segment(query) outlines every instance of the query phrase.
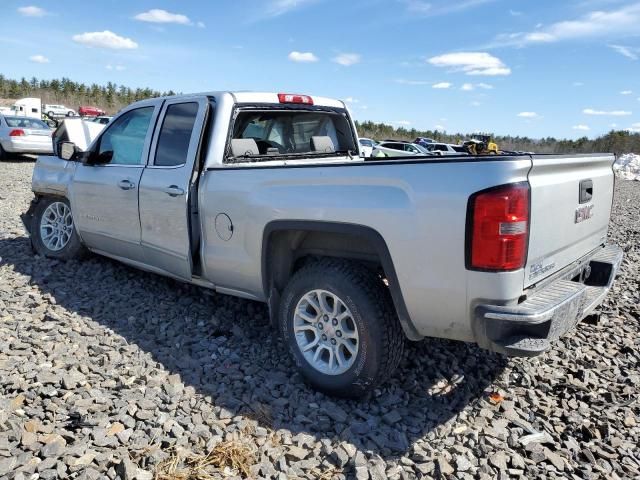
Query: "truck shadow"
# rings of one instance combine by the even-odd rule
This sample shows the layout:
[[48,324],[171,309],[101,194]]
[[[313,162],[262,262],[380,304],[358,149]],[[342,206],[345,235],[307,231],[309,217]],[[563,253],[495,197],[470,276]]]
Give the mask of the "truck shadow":
[[[100,325],[122,336],[129,345],[134,344],[154,360],[172,374],[178,374],[185,386],[192,386],[196,394],[210,402],[215,412],[228,418],[239,415],[256,420],[260,426],[273,430],[284,429],[295,435],[304,432],[317,440],[346,441],[363,450],[369,450],[386,459],[409,453],[417,439],[432,440],[454,426],[452,419],[468,405],[483,401],[495,381],[508,365],[505,358],[464,343],[431,339],[408,344],[402,364],[394,376],[367,399],[359,401],[333,399],[314,391],[305,385],[288,358],[283,345],[275,339],[263,304],[217,294],[130,268],[102,257],[92,256],[81,262],[59,262],[34,256],[27,237],[0,239],[0,264],[9,264],[16,272],[28,276],[46,298],[48,294],[71,315],[95,329]],[[50,321],[67,322],[69,317],[55,315]],[[105,340],[106,333],[94,339],[97,343]]]

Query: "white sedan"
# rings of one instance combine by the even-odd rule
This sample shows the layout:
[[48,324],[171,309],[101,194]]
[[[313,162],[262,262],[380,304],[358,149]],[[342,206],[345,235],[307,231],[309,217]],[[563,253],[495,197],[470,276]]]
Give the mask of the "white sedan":
[[42,111],[46,113],[49,117],[53,118],[58,117],[66,117],[77,116],[77,114],[74,110],[62,105],[45,104]]
[[439,143],[434,143],[426,144],[426,148],[431,152],[438,155],[468,155],[468,152],[462,146],[458,145]]
[[396,141],[383,141],[375,146],[372,153],[371,157],[394,157],[415,156],[420,155],[431,156],[432,154],[425,148],[420,145],[408,142]]
[[37,119],[26,117],[6,116],[0,115],[0,160],[6,159],[7,154],[18,153],[53,154],[52,130],[46,123]]

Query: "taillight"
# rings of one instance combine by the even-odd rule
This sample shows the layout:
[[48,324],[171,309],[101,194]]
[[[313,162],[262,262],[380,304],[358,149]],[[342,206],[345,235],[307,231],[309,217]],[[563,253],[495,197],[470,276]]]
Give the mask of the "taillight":
[[14,129],[10,131],[9,136],[12,137],[24,136],[25,134],[24,130],[20,129]]
[[305,95],[293,94],[279,93],[278,98],[280,103],[287,103],[302,104],[313,105],[313,100],[311,96]]
[[525,267],[529,232],[529,201],[530,191],[527,183],[518,183],[499,187],[479,192],[471,196],[468,207],[467,246],[466,258],[467,268],[479,270],[500,271],[516,270]]

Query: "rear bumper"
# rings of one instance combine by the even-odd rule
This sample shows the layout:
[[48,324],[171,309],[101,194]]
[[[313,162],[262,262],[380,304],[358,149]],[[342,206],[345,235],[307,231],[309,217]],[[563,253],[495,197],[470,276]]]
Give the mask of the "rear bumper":
[[5,150],[10,153],[30,153],[53,154],[53,144],[50,137],[45,137],[47,141],[19,139],[17,136],[15,139],[3,142],[2,145]]
[[534,356],[542,353],[550,348],[552,342],[571,330],[578,322],[590,314],[603,300],[609,291],[623,258],[622,250],[614,245],[607,245],[596,250],[587,263],[591,273],[583,283],[564,277],[558,279],[533,294],[520,304],[506,306],[483,304],[475,308],[474,328],[478,342],[483,348],[514,356]]

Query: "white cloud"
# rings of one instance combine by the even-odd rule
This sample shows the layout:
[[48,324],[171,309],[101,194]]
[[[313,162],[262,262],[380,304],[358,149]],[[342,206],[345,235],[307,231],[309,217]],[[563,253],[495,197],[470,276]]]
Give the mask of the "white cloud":
[[446,130],[445,126],[438,124],[434,126],[434,130],[444,131]]
[[397,120],[399,121],[395,121],[391,122],[391,123],[402,126],[410,126],[411,124],[411,122],[407,120]]
[[399,84],[415,86],[425,85],[429,85],[431,82],[420,80],[415,80],[399,79],[395,79],[395,82]]
[[575,125],[571,128],[574,130],[585,131],[589,131],[590,129],[590,127],[586,125],[582,124],[577,124],[579,125]]
[[584,86],[584,83],[582,82],[577,81],[573,83],[573,86],[576,87],[580,87]]
[[525,118],[529,119],[540,118],[540,117],[536,112],[524,111],[517,114],[518,117]]
[[350,66],[360,62],[361,60],[361,55],[353,53],[342,53],[333,58],[334,62],[344,66]]
[[610,125],[611,128],[616,128],[617,126],[617,124],[615,123],[613,123],[611,124]]
[[420,0],[398,0],[405,5],[408,12],[414,15],[427,16],[433,16],[442,15],[460,12],[485,4],[494,2],[497,0],[459,0],[455,2],[441,2],[438,4],[433,4],[428,1]]
[[206,26],[204,22],[200,21],[199,21],[195,23],[198,28],[205,28]]
[[[529,44],[546,43],[587,38],[608,37],[618,37],[626,35],[636,35],[638,31],[638,23],[640,23],[640,1],[615,10],[603,11],[593,11],[577,19],[558,22],[534,32],[523,32],[508,34],[502,34],[497,36],[493,46],[521,46]],[[624,54],[620,49],[619,53]]]
[[481,104],[479,101],[472,101],[470,105],[470,106],[474,107],[478,107],[482,105]]
[[632,60],[638,60],[639,57],[638,54],[640,51],[640,49],[619,45],[610,45],[608,46],[618,53]]
[[447,82],[440,82],[432,85],[432,88],[437,89],[449,89],[452,85],[451,83]]
[[114,70],[117,71],[123,71],[127,68],[125,66],[121,65],[115,65],[107,64],[105,68],[110,71]]
[[622,95],[632,95],[633,93],[633,91],[629,90],[624,90],[619,93]]
[[81,34],[75,35],[72,37],[75,42],[91,47],[114,49],[134,49],[138,48],[138,44],[133,40],[118,35],[108,30],[100,32],[88,32]]
[[356,104],[354,103],[359,103],[359,100],[355,98],[351,97],[347,97],[343,100],[347,103]]
[[600,116],[629,116],[633,113],[629,111],[620,110],[608,111],[596,110],[591,108],[587,108],[583,110],[583,114],[589,115]]
[[296,62],[303,63],[309,63],[316,62],[319,60],[317,56],[311,52],[305,52],[291,51],[288,56],[289,60]]
[[16,10],[22,15],[29,17],[43,17],[47,15],[47,12],[43,9],[39,7],[35,6],[24,6],[26,7],[21,7]]
[[457,52],[442,55],[430,58],[428,62],[433,65],[439,67],[446,67],[456,71],[461,71],[469,75],[482,75],[486,76],[509,75],[511,71],[500,59],[486,52]]
[[33,62],[43,64],[50,63],[50,60],[46,57],[42,55],[38,54],[39,55],[34,55],[29,57],[29,60]]
[[145,22],[153,23],[166,24],[172,23],[184,25],[192,25],[191,20],[187,16],[182,14],[172,13],[162,9],[150,9],[152,10],[135,15],[134,19]]
[[521,16],[522,14],[522,12],[521,11],[517,11],[510,9],[512,10],[509,10],[510,15],[515,16]]
[[461,90],[466,91],[472,91],[476,89],[477,88],[488,90],[493,89],[493,85],[492,85],[485,83],[479,83],[475,84],[471,83],[464,83],[461,88]]
[[640,123],[635,123],[626,129],[626,130],[632,133],[640,133]]
[[275,17],[283,15],[297,8],[301,8],[315,2],[317,0],[271,0],[266,7],[265,13],[267,17]]

